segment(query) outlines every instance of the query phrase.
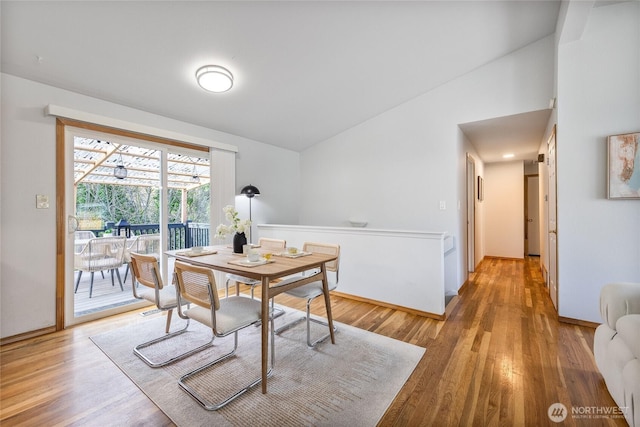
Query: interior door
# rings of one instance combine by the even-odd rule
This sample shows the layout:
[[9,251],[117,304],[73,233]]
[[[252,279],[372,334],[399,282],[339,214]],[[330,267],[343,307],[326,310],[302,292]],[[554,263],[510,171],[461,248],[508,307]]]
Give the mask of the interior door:
[[556,310],[558,310],[558,293],[557,250],[557,179],[556,174],[557,170],[556,165],[556,136],[555,127],[548,141],[548,172],[549,176],[548,183],[548,233],[549,273],[549,288],[550,296]]
[[539,212],[539,190],[539,180],[538,176],[527,176],[527,214],[526,218],[527,224],[526,228],[527,254],[530,256],[540,256],[540,235]]
[[467,169],[466,173],[467,183],[467,256],[468,272],[475,272],[475,179],[475,163],[472,157],[467,154]]

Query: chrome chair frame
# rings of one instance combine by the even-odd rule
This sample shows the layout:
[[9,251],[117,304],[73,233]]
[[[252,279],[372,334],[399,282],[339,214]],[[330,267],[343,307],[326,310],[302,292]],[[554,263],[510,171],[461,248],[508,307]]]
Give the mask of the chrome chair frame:
[[[239,299],[250,299],[242,296],[234,296],[219,300],[217,296],[217,290],[213,273],[206,268],[190,265],[176,260],[175,266],[178,289],[178,313],[181,318],[189,319],[188,311],[184,314],[181,307],[188,302],[210,310],[210,325],[213,336],[222,338],[234,334],[234,345],[232,350],[216,359],[185,374],[178,381],[179,386],[203,407],[207,410],[214,411],[225,406],[252,388],[261,383],[261,376],[257,379],[244,386],[220,402],[212,402],[186,383],[187,379],[211,368],[219,363],[232,357],[236,352],[238,345],[238,331],[260,321],[259,318],[252,322],[221,333],[216,329],[216,313],[223,305],[232,305]],[[209,280],[207,288],[208,301],[204,305],[201,301],[191,300],[185,296],[184,289],[185,288],[182,275],[183,270],[195,271],[208,276]],[[270,366],[266,377],[272,377],[275,357],[274,340],[274,329],[273,318],[270,318],[271,325],[270,329],[271,347]]]
[[[306,315],[298,318],[283,325],[274,331],[277,335],[306,320],[306,330],[307,346],[313,348],[318,344],[330,337],[330,332],[311,342],[310,321],[324,326],[329,327],[328,322],[311,317],[310,306],[314,299],[324,294],[324,290],[321,282],[317,281],[283,292],[286,294],[296,297],[306,299]],[[331,249],[335,249],[338,259],[327,267],[327,271],[331,271],[335,273],[335,282],[329,284],[329,292],[337,288],[339,277],[339,261],[340,249],[339,245],[333,245],[305,242],[303,251],[308,251],[311,246],[324,247]],[[301,279],[308,274],[317,274],[318,270],[312,270],[308,272],[304,272],[302,276],[296,276],[288,278],[274,286],[283,286]],[[337,327],[333,326],[333,332],[337,331]]]
[[[213,338],[209,342],[197,347],[164,360],[153,360],[147,356],[142,351],[143,349],[158,343],[180,335],[187,331],[189,324],[188,318],[184,328],[170,333],[170,328],[173,310],[178,306],[178,300],[177,295],[164,296],[172,290],[164,286],[158,268],[157,259],[155,255],[139,254],[132,251],[131,256],[132,279],[133,283],[132,290],[134,298],[154,302],[159,311],[167,311],[167,317],[164,335],[137,345],[133,349],[134,354],[142,360],[149,366],[153,368],[161,367],[190,356],[211,346],[213,342]],[[143,278],[142,271],[138,263],[151,263],[151,282]],[[148,294],[138,294],[135,283],[136,281],[147,287],[154,287],[153,298]],[[163,300],[169,302],[163,304]]]

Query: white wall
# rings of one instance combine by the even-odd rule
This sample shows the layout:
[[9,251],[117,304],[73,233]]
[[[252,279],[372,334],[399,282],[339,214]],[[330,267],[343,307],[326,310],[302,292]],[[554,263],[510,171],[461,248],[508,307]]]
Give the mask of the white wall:
[[613,281],[629,281],[640,282],[640,200],[606,200],[606,175],[607,165],[606,140],[608,135],[640,131],[640,2],[627,2],[592,9],[580,40],[558,46],[558,133],[557,152],[558,178],[559,316],[599,322],[598,299],[601,286]]
[[[6,337],[55,325],[56,210],[55,205],[55,117],[44,116],[44,106],[54,104],[105,116],[233,145],[239,148],[236,172],[236,184],[239,189],[250,182],[259,187],[262,193],[258,203],[254,204],[254,221],[295,223],[297,219],[299,184],[299,157],[297,153],[216,131],[169,119],[8,75],[1,74],[1,133],[2,145],[0,150],[1,194],[2,201],[0,214],[2,239],[0,243],[0,262],[1,336]],[[50,197],[51,209],[35,210],[35,194],[44,194]],[[247,199],[237,199],[239,209]]]
[[485,255],[498,257],[523,259],[524,254],[524,169],[523,162],[512,162],[484,164],[484,233]]
[[[464,281],[466,250],[460,243],[466,240],[465,205],[465,143],[457,124],[547,108],[553,92],[553,73],[554,41],[550,36],[454,80],[310,148],[301,154],[302,185],[300,223],[312,225],[343,226],[350,217],[364,218],[374,228],[450,232],[454,237],[458,274],[458,288]],[[439,210],[439,201],[446,202],[446,210]]]

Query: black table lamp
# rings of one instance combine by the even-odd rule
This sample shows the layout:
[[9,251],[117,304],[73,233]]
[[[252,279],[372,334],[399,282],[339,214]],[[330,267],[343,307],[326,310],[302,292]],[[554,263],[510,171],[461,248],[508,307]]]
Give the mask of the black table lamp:
[[[258,188],[250,184],[242,188],[241,193],[241,194],[246,196],[249,200],[250,208],[250,217],[249,219],[252,223],[252,220],[251,201],[253,197],[260,195],[260,192]],[[250,238],[249,243],[252,243],[252,239],[253,235],[252,230],[252,224],[251,222],[250,229]]]

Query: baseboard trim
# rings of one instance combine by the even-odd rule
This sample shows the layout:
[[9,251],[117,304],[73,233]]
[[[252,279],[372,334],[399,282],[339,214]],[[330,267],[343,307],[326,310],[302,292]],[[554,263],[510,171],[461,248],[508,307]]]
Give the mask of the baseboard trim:
[[437,320],[445,320],[446,316],[445,314],[440,315],[428,312],[417,310],[410,308],[402,306],[396,305],[381,301],[374,300],[340,292],[336,291],[332,291],[331,294],[347,299],[368,303],[375,305],[398,310],[406,312],[412,314]]
[[483,261],[486,259],[492,259],[511,260],[523,260],[526,258],[524,257],[513,257],[495,256],[485,255],[484,259],[483,257]]
[[564,323],[576,325],[590,328],[594,329],[598,327],[600,324],[598,323],[586,321],[583,320],[570,318],[566,317],[558,316],[558,321]]
[[49,334],[57,331],[56,326],[51,326],[49,327],[40,329],[19,334],[12,336],[7,337],[0,339],[0,346],[2,346],[25,340],[31,338],[37,337]]

